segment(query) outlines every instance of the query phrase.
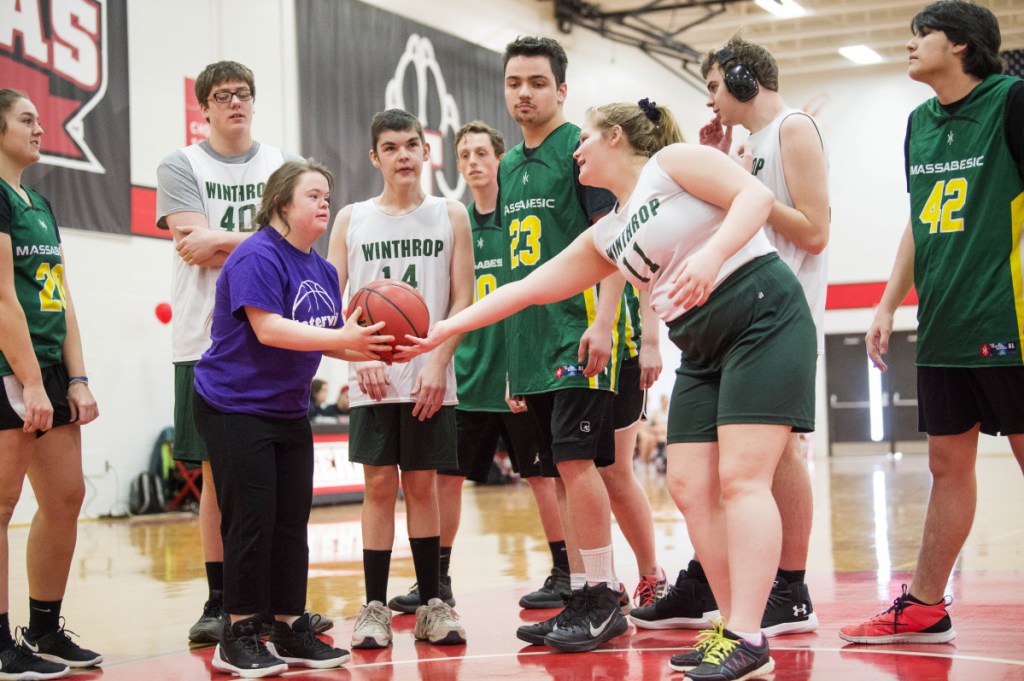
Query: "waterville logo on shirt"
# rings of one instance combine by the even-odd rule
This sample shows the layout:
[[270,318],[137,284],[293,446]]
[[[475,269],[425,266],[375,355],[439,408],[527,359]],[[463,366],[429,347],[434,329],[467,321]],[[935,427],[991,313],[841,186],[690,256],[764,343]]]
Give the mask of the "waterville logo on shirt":
[[330,295],[319,283],[309,280],[304,280],[299,286],[292,308],[292,319],[304,324],[320,328],[335,328],[339,320],[337,309]]
[[912,165],[910,171],[910,175],[935,174],[966,170],[972,168],[984,166],[984,156],[979,156],[950,161],[943,163],[932,163]]
[[215,182],[206,182],[205,186],[207,198],[232,202],[251,201],[259,199],[263,196],[265,186],[265,182],[234,185],[217,183]]
[[556,209],[556,201],[552,198],[531,198],[531,199],[516,201],[505,206],[503,210],[504,215],[509,215],[519,211],[535,208],[539,208]]
[[416,257],[423,256],[427,257],[440,256],[444,249],[444,244],[443,240],[421,239],[396,239],[391,240],[372,242],[361,245],[362,253],[365,260],[369,261],[379,259]]

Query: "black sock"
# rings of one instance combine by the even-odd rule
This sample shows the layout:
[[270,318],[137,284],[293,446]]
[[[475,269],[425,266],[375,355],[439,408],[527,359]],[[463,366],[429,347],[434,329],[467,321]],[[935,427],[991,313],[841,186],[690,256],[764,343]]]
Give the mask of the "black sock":
[[220,561],[218,562],[206,562],[205,565],[208,583],[208,589],[210,593],[210,600],[218,600],[218,598],[214,598],[215,594],[219,596],[222,592],[223,588],[224,562]]
[[60,616],[62,600],[52,601],[42,601],[30,598],[29,628],[30,634],[39,635],[49,633],[58,630],[60,626]]
[[788,584],[803,584],[805,578],[806,570],[784,570],[780,568],[777,571],[777,577],[779,578]]
[[413,559],[421,606],[427,604],[429,600],[439,596],[440,559],[440,537],[409,538]]
[[371,550],[363,549],[363,556],[364,576],[366,587],[367,603],[372,601],[387,602],[387,589],[392,551],[388,550]]
[[701,564],[697,559],[693,559],[688,563],[687,572],[690,577],[706,583],[708,580]]
[[0,614],[0,650],[5,650],[14,647],[15,643],[11,635],[9,621],[9,613],[5,612]]
[[912,595],[908,591],[906,594],[906,600],[912,603],[927,606],[934,606],[944,602],[944,598],[936,603],[926,603]]
[[562,570],[568,574],[570,571],[570,567],[567,554],[566,542],[565,541],[549,542],[549,547],[553,561],[553,566]]
[[439,555],[440,565],[440,575],[443,577],[447,577],[449,573],[450,563],[452,551],[452,546],[447,547],[441,546]]

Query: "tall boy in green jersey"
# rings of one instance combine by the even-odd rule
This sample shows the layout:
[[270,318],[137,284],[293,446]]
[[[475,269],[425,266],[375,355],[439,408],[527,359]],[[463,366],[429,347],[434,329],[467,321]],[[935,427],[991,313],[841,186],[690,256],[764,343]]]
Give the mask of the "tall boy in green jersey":
[[[600,294],[593,289],[556,304],[526,309],[505,321],[510,395],[523,397],[538,426],[542,472],[549,477],[557,476],[556,488],[572,573],[573,593],[564,611],[548,621],[520,627],[516,636],[525,641],[567,651],[587,651],[626,631],[628,624],[619,611],[619,586],[612,561],[609,496],[597,468],[614,462],[613,402],[621,353],[621,322],[617,315],[624,278]],[[506,278],[516,282],[564,249],[595,220],[613,207],[613,195],[582,187],[572,155],[579,142],[580,129],[564,119],[563,106],[567,90],[565,79],[567,56],[556,40],[523,36],[508,45],[503,58],[506,106],[523,131],[524,141],[507,153],[499,168],[501,225],[507,240]]]
[[[457,466],[441,469],[437,478],[440,518],[440,597],[454,606],[449,569],[453,547],[461,519],[461,491],[466,478],[484,483],[493,464],[498,437],[504,438],[514,469],[531,487],[554,563],[552,571],[542,587],[520,598],[520,606],[526,608],[560,607],[569,591],[569,564],[558,513],[554,480],[541,476],[535,423],[522,402],[507,397],[505,339],[503,325],[497,324],[465,334],[454,356],[458,401],[455,412],[457,435]],[[504,138],[499,131],[479,120],[462,125],[455,135],[457,167],[472,193],[473,200],[468,207],[474,258],[475,281],[474,300],[480,300],[497,288],[500,280],[506,247],[496,208],[498,193],[498,165],[505,152]],[[387,604],[394,610],[411,614],[419,604],[418,584],[408,593],[394,598]]]
[[945,0],[928,5],[913,19],[908,72],[912,79],[931,85],[937,96],[918,107],[910,117],[905,145],[911,217],[898,250],[893,272],[866,340],[871,358],[882,371],[894,312],[914,283],[919,295],[917,344],[919,428],[928,433],[929,464],[933,480],[914,580],[889,610],[863,623],[842,628],[839,636],[854,643],[947,642],[955,637],[943,591],[973,522],[977,493],[974,470],[979,432],[1005,435],[1018,462],[1024,470],[1024,296],[1022,282],[1022,232],[1024,228],[1024,82],[1001,74],[999,23],[988,9],[957,0]]

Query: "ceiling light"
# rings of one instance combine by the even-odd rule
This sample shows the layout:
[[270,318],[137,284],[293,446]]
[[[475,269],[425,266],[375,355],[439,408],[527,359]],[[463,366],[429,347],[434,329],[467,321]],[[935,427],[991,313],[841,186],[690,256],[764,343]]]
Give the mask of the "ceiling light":
[[763,9],[779,18],[790,18],[801,17],[807,15],[808,11],[793,0],[755,0],[755,4]]
[[838,50],[841,55],[856,64],[861,65],[876,64],[884,61],[881,55],[869,47],[863,44],[842,47]]

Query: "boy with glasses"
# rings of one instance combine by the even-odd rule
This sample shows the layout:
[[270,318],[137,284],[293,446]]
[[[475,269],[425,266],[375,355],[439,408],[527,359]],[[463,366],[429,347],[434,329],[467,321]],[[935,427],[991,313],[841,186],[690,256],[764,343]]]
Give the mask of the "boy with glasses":
[[[223,544],[220,529],[221,519],[208,453],[193,424],[194,366],[211,342],[211,323],[216,281],[226,257],[254,230],[251,222],[259,208],[264,186],[271,173],[286,161],[303,159],[254,140],[251,133],[255,88],[252,70],[235,61],[223,61],[208,65],[196,79],[195,92],[201,111],[210,125],[210,138],[176,151],[164,158],[158,167],[157,202],[158,227],[171,230],[177,252],[172,271],[172,306],[174,313],[172,336],[172,359],[175,366],[174,455],[177,460],[203,468],[199,518],[209,591],[202,617],[189,630],[189,640],[194,643],[218,643],[225,618],[222,608]],[[320,620],[320,632],[334,624],[328,619]]]

